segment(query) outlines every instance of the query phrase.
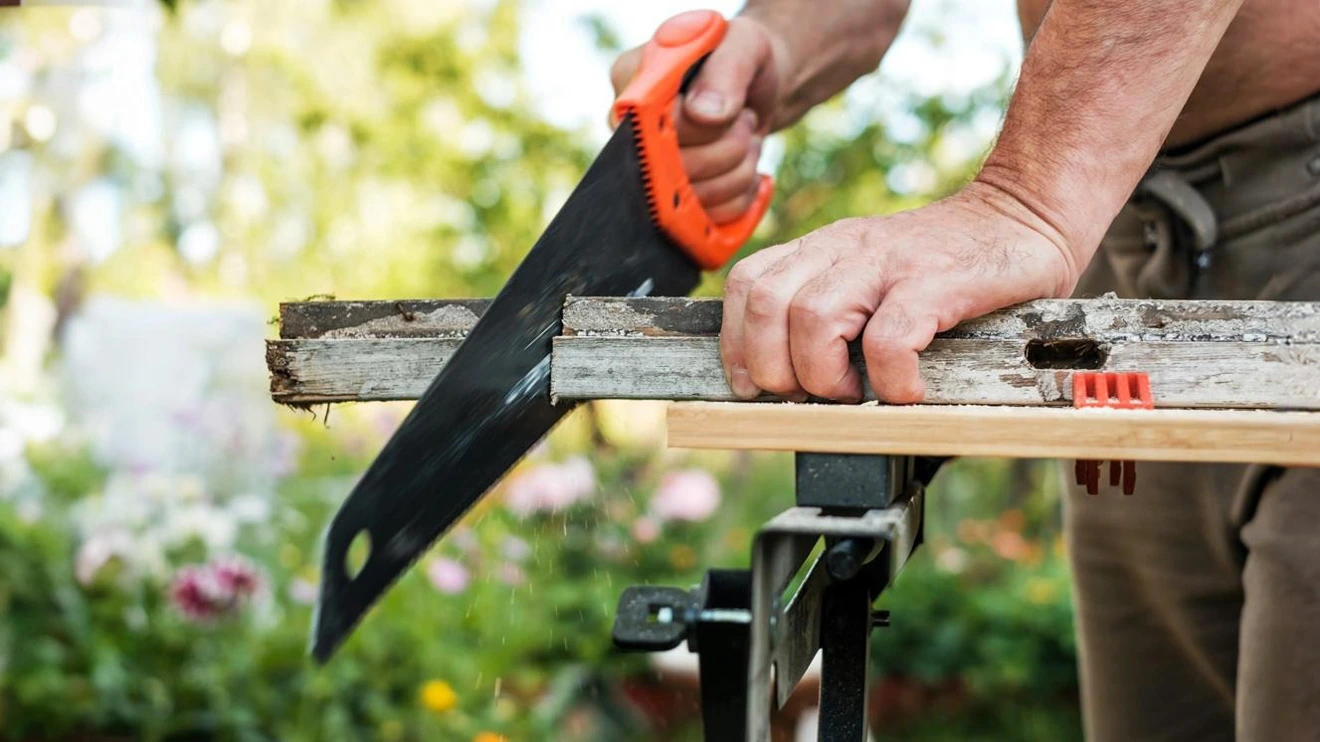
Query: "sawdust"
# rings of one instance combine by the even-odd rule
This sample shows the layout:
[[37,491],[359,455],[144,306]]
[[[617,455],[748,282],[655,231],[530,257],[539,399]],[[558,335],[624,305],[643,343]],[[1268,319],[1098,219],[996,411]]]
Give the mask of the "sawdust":
[[457,304],[447,304],[429,312],[404,312],[368,321],[352,327],[340,328],[326,332],[322,337],[326,339],[363,339],[385,335],[416,334],[422,328],[435,328],[435,333],[428,333],[428,337],[444,338],[449,337],[461,337],[476,324],[478,317],[470,308]]

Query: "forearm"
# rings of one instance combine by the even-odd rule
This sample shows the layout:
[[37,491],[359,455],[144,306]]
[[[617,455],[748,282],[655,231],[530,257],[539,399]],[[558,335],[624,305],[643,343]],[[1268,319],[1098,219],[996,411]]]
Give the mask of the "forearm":
[[778,130],[794,123],[810,108],[842,91],[858,78],[875,70],[897,34],[908,8],[909,0],[749,0],[740,15],[758,21],[770,31],[776,45],[775,53],[781,81],[778,113],[771,127]]
[[1020,79],[997,143],[977,179],[978,186],[1007,196],[1004,202],[1021,217],[1035,221],[1072,261],[1072,281],[1089,261],[1106,229],[1152,162],[1222,36],[1244,0],[1135,0],[1107,3],[1090,0],[1055,0],[1026,54]]

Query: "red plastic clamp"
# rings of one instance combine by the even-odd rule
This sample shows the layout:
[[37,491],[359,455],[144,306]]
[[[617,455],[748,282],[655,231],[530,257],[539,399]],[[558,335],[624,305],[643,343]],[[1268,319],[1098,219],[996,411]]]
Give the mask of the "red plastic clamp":
[[[1078,372],[1073,374],[1073,406],[1078,409],[1100,407],[1119,409],[1152,409],[1154,405],[1148,374],[1140,372]],[[1134,461],[1110,461],[1110,487],[1121,485],[1123,493],[1128,496],[1134,494],[1136,473]],[[1088,494],[1097,495],[1099,491],[1099,474],[1101,462],[1092,460],[1078,460],[1075,465],[1076,484],[1086,486]]]

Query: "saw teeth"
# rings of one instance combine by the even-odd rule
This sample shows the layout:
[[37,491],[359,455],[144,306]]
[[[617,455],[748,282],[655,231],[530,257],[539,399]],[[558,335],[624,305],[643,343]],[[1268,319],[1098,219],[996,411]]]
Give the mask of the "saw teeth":
[[630,121],[632,134],[641,172],[649,215],[654,225],[659,225],[659,213],[651,165],[642,142],[642,135],[636,109],[632,109],[625,113],[624,119]]

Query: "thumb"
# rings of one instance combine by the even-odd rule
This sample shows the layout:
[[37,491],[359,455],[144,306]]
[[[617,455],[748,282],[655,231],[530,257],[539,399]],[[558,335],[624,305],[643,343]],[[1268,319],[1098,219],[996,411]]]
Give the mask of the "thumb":
[[[636,47],[621,54],[612,65],[610,71],[611,82],[616,98],[622,93],[634,76],[640,64],[642,53],[642,47]],[[619,123],[612,105],[608,113],[608,124],[612,130]]]
[[[754,23],[741,23],[736,21],[730,23],[725,39],[709,57],[686,94],[683,112],[695,124],[709,126],[722,126],[731,124],[748,102],[749,93],[759,76],[772,73],[772,52],[769,39],[763,28]],[[757,111],[765,121],[766,111]]]
[[611,67],[610,74],[611,81],[616,97],[622,93],[634,76],[640,63],[642,52],[642,47],[635,47],[621,54],[614,62]]

